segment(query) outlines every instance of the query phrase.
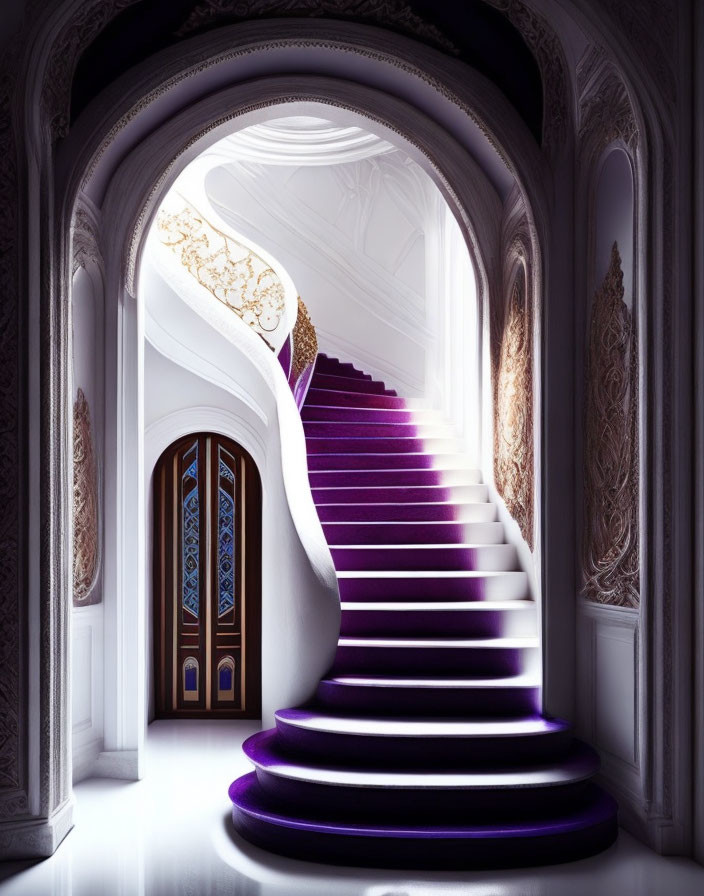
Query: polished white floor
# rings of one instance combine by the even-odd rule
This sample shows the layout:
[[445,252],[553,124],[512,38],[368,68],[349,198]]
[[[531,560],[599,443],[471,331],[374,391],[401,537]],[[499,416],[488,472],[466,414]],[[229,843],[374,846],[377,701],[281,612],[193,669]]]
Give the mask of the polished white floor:
[[227,788],[231,780],[249,768],[239,748],[243,738],[258,727],[249,722],[157,722],[149,728],[147,776],[139,783],[92,779],[76,786],[75,827],[52,858],[35,864],[0,863],[0,895],[7,896],[216,896],[492,896],[698,896],[704,895],[704,868],[687,860],[659,857],[622,831],[617,844],[598,857],[565,865],[497,873],[429,873],[341,868],[282,859],[247,845],[230,831]]

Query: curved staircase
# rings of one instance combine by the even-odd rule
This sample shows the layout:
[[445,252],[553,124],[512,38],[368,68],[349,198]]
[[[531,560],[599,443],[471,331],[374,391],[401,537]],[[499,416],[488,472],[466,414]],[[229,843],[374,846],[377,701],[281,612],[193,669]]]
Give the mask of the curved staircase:
[[335,662],[308,705],[276,712],[276,728],[253,735],[243,745],[256,770],[230,786],[235,829],[250,842],[280,854],[321,862],[413,868],[490,867],[552,863],[580,858],[607,847],[616,837],[616,803],[590,780],[599,767],[595,751],[572,738],[565,722],[539,715],[540,663],[535,604],[529,599],[526,573],[519,570],[515,548],[503,541],[503,529],[478,472],[467,469],[450,436],[428,411],[414,411],[394,392],[348,364],[319,355],[303,411],[312,492],[337,570],[342,607],[341,631]]

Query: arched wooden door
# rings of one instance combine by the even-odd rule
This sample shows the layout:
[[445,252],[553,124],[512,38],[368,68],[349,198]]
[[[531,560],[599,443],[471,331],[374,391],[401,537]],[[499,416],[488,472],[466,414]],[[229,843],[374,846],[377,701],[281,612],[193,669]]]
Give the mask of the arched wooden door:
[[258,471],[249,453],[228,438],[202,432],[179,439],[162,454],[154,471],[154,668],[156,717],[200,717],[259,718],[261,714],[261,487]]

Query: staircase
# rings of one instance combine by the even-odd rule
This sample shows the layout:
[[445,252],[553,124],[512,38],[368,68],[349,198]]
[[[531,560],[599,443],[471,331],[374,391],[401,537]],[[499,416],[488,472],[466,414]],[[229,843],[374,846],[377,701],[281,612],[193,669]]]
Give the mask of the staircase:
[[243,745],[256,770],[230,786],[235,829],[247,840],[273,852],[320,862],[412,868],[500,867],[560,862],[587,856],[608,846],[616,836],[616,803],[590,780],[599,767],[595,751],[572,738],[565,722],[540,715],[540,662],[535,603],[528,598],[527,575],[519,569],[514,545],[505,543],[503,529],[478,472],[468,469],[432,412],[412,411],[400,397],[349,364],[319,355],[303,411],[312,492],[337,571],[342,605],[341,634],[334,664],[308,705],[276,712],[276,728],[253,735]]

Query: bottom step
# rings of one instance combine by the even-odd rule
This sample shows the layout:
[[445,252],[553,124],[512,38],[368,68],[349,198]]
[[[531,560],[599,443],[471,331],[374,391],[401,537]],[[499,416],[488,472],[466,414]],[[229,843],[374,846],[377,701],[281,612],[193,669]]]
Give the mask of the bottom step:
[[614,800],[594,785],[589,784],[579,802],[561,816],[520,822],[482,825],[430,825],[411,822],[401,825],[353,822],[317,814],[296,817],[283,814],[276,802],[266,795],[253,772],[237,780],[230,786],[229,793],[233,806],[233,821],[236,831],[248,841],[264,849],[295,858],[323,863],[411,869],[430,868],[497,868],[558,863],[583,858],[605,849],[615,840],[617,833],[617,809]]

